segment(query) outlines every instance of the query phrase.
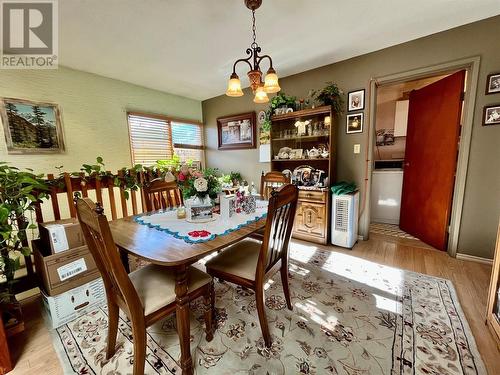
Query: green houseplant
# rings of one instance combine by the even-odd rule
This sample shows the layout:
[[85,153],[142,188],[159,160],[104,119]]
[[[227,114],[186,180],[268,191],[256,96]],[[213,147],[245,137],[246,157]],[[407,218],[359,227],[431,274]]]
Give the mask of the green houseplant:
[[269,107],[266,113],[266,117],[264,122],[261,126],[263,131],[271,131],[271,117],[273,114],[275,109],[285,106],[288,108],[292,108],[295,109],[296,103],[296,96],[289,96],[282,92],[281,92],[271,99]]
[[37,228],[33,222],[32,217],[36,202],[47,197],[48,187],[43,179],[43,175],[36,175],[30,170],[23,171],[4,162],[0,162],[0,275],[1,279],[0,290],[0,309],[6,328],[23,326],[20,304],[16,301],[13,288],[15,271],[20,268],[20,259],[22,255],[29,256],[31,252],[30,248],[26,245],[27,231]]
[[327,85],[322,89],[318,91],[314,90],[312,93],[313,99],[322,105],[328,105],[332,106],[333,112],[338,115],[343,113],[343,106],[344,102],[342,97],[344,93],[338,86],[335,82],[327,82]]
[[35,203],[39,200],[46,198],[48,188],[42,175],[36,175],[30,170],[23,171],[11,166],[4,162],[0,162],[0,275],[5,277],[8,290],[11,291],[15,271],[20,268],[20,255],[30,255],[30,248],[24,245],[27,235],[27,230],[36,229],[30,214],[30,219],[26,218],[28,213],[32,213],[35,209]]

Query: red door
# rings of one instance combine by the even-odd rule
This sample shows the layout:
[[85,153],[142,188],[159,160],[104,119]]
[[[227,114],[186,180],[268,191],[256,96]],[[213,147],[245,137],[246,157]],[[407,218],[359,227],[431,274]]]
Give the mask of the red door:
[[400,224],[401,229],[440,250],[447,250],[448,229],[455,178],[462,106],[462,94],[464,87],[465,71],[460,71],[420,89],[410,92],[405,157],[405,162],[401,203]]

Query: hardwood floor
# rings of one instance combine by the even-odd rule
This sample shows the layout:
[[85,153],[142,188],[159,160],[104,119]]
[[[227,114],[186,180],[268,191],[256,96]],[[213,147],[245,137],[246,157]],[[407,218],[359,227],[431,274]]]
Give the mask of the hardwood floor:
[[[488,330],[485,324],[485,316],[488,287],[491,267],[485,264],[459,260],[449,257],[446,253],[435,250],[419,241],[403,239],[376,234],[372,234],[369,240],[358,243],[352,251],[331,246],[313,245],[319,248],[354,256],[381,264],[449,279],[453,282],[462,307],[473,332],[477,345],[489,374],[500,374],[500,351],[495,340]],[[49,375],[62,374],[62,370],[52,344],[50,334],[44,324],[40,298],[36,297],[24,301],[23,308],[26,319],[26,331],[12,339],[10,344],[15,368],[10,374],[45,374]],[[298,243],[311,245],[309,242],[295,241]]]

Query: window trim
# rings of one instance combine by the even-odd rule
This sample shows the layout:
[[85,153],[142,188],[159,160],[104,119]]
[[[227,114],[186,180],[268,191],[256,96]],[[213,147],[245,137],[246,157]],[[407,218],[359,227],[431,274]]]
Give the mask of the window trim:
[[[170,138],[172,141],[172,149],[178,148],[195,149],[204,151],[206,149],[205,143],[204,128],[204,123],[199,120],[192,120],[184,118],[174,117],[169,116],[155,113],[151,113],[138,111],[126,111],[127,128],[129,137],[129,153],[132,167],[134,164],[132,145],[132,138],[130,130],[129,120],[129,116],[147,117],[167,121],[170,123],[169,129],[170,133]],[[192,145],[179,144],[173,142],[172,131],[172,122],[196,125],[200,126],[201,130],[202,146]],[[205,152],[203,152],[203,157],[201,161],[203,168],[206,164],[206,157]]]

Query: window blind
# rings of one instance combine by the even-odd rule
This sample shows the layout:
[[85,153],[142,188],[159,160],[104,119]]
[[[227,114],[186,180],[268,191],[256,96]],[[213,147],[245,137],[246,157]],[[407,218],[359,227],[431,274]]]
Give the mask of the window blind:
[[171,158],[174,154],[172,143],[172,132],[169,120],[156,117],[150,117],[141,115],[129,114],[128,119],[130,139],[132,159],[133,164],[141,164],[145,166],[150,166],[155,164],[157,160],[162,160]]
[[143,114],[129,113],[128,118],[132,160],[133,164],[141,164],[145,166],[150,166],[155,164],[157,160],[171,159],[174,154],[178,156],[182,162],[192,161],[199,167],[203,167],[204,161],[203,128],[201,124],[193,123],[176,120],[171,120],[167,117]]

